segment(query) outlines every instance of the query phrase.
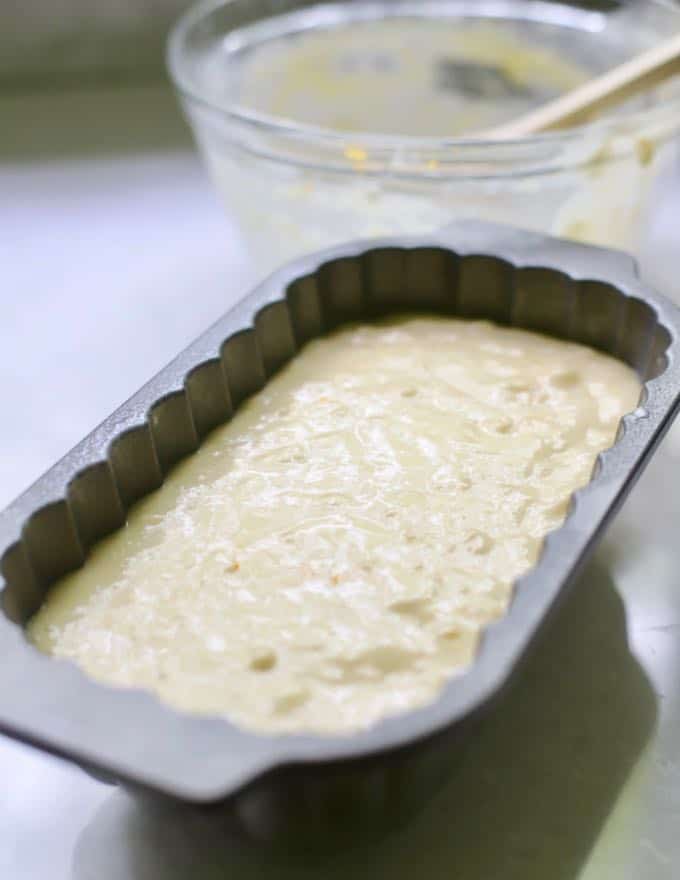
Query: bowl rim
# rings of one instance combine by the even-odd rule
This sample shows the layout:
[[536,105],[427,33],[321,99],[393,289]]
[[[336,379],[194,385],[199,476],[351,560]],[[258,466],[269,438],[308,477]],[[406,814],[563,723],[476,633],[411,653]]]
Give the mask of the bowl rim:
[[[262,134],[280,135],[297,143],[319,143],[332,148],[340,148],[346,153],[358,144],[374,157],[402,152],[406,150],[422,153],[462,152],[469,161],[477,154],[492,149],[507,160],[531,147],[568,147],[594,135],[600,140],[608,135],[635,134],[650,125],[667,119],[679,121],[667,125],[668,135],[680,127],[680,95],[655,101],[651,106],[599,119],[583,124],[539,133],[510,140],[480,137],[471,134],[455,136],[429,135],[419,136],[334,129],[297,121],[291,118],[261,112],[237,103],[218,100],[201,92],[187,73],[183,55],[187,40],[193,29],[218,9],[231,5],[237,0],[197,0],[180,16],[170,30],[166,45],[166,67],[177,93],[184,100],[233,123]],[[318,0],[318,6],[344,5],[348,0]],[[648,0],[676,15],[680,32],[680,8],[676,12],[657,0]],[[589,15],[604,16],[603,12],[585,12]],[[269,157],[285,159],[274,151]],[[284,11],[267,17],[292,14]],[[548,0],[546,7],[556,4]],[[349,158],[348,165],[357,163]],[[674,118],[673,109],[678,111]]]

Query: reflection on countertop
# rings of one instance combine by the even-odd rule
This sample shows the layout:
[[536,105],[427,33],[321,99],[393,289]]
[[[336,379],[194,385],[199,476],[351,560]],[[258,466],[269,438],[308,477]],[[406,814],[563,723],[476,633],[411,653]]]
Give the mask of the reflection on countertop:
[[[463,755],[442,789],[419,815],[378,844],[337,852],[330,841],[325,852],[305,839],[292,841],[286,856],[239,837],[224,817],[182,809],[150,810],[121,792],[113,793],[81,834],[74,857],[73,880],[207,880],[227,876],[236,878],[338,877],[449,878],[454,868],[457,880],[575,880],[655,726],[656,702],[650,683],[628,647],[624,606],[602,561],[597,559],[585,572],[544,634],[511,690],[465,745]],[[103,866],[100,853],[113,854]]]

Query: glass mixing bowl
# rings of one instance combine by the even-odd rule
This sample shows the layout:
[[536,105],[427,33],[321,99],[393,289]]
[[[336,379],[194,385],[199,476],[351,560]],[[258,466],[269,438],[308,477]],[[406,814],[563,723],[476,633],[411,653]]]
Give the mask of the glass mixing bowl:
[[680,85],[676,80],[588,125],[510,142],[496,142],[474,134],[536,106],[680,30],[680,7],[666,0],[642,0],[569,3],[541,0],[453,0],[313,2],[309,0],[214,0],[197,4],[176,25],[169,42],[169,68],[196,137],[223,197],[239,221],[260,276],[299,254],[354,237],[426,233],[460,216],[472,216],[511,223],[588,242],[637,252],[652,184],[671,160],[680,123]]

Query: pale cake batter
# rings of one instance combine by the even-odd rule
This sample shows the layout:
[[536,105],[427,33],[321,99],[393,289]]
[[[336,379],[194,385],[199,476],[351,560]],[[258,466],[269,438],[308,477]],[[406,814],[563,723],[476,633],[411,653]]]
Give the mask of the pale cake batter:
[[596,454],[613,443],[620,417],[636,407],[641,386],[632,371],[621,362],[582,346],[488,323],[421,317],[347,328],[312,343],[170,476],[162,488],[133,508],[126,527],[99,544],[84,567],[61,580],[30,625],[30,635],[41,649],[76,662],[95,678],[118,685],[148,688],[169,704],[188,712],[225,715],[243,726],[265,731],[350,731],[432,700],[451,675],[472,661],[480,629],[506,611],[513,581],[536,561],[543,537],[563,521],[571,493],[589,480]]

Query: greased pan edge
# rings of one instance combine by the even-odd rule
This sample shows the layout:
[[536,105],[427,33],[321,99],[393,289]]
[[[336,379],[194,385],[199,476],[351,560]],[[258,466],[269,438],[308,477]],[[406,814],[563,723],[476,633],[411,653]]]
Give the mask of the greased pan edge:
[[[217,322],[22,495],[0,517],[0,546],[4,615],[0,615],[0,731],[142,789],[194,803],[214,803],[244,793],[251,782],[282,768],[337,767],[361,760],[363,769],[427,746],[437,734],[451,734],[466,719],[483,711],[502,687],[631,486],[676,413],[680,400],[679,316],[676,307],[641,283],[629,256],[477,221],[460,221],[432,236],[354,242],[303,258],[278,271]],[[306,341],[334,324],[382,310],[395,311],[413,306],[416,284],[419,304],[454,314],[511,319],[512,323],[587,341],[599,332],[605,348],[652,365],[640,408],[623,420],[617,443],[599,457],[594,479],[575,495],[565,525],[547,537],[540,560],[517,584],[508,614],[484,631],[477,658],[468,671],[452,679],[433,703],[351,735],[259,735],[239,729],[224,720],[183,715],[162,705],[152,694],[96,684],[70,662],[46,657],[26,643],[21,627],[8,619],[23,620],[37,607],[51,579],[82,561],[89,545],[124,521],[126,507],[161,484],[164,472],[198,445],[201,436],[227,418],[238,401],[256,389]]]

